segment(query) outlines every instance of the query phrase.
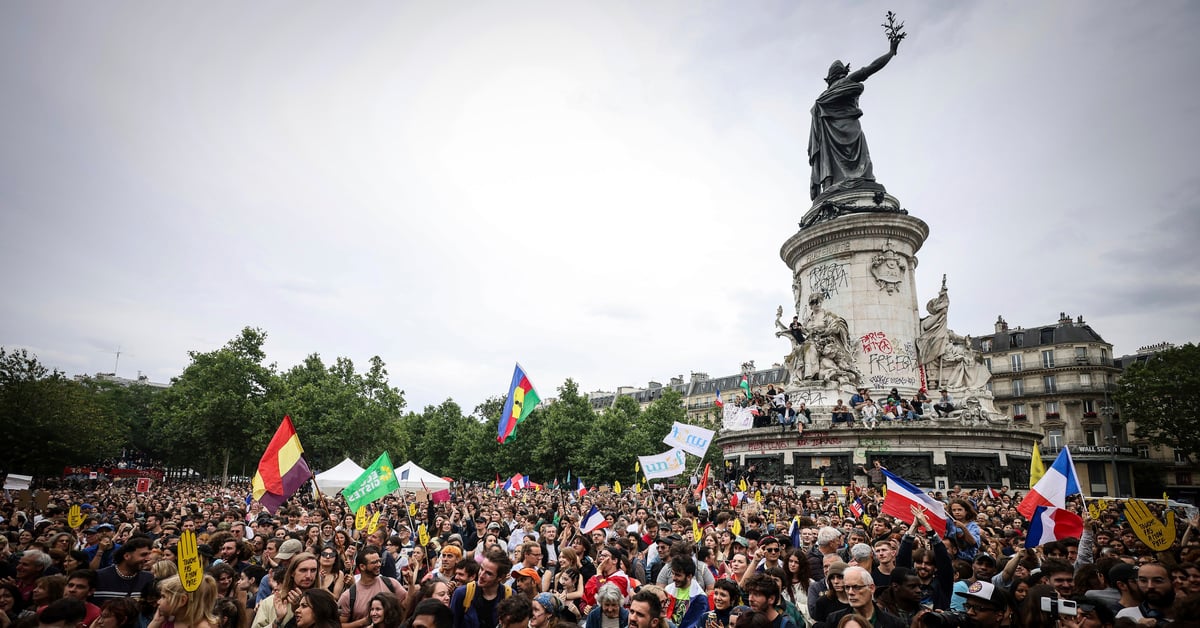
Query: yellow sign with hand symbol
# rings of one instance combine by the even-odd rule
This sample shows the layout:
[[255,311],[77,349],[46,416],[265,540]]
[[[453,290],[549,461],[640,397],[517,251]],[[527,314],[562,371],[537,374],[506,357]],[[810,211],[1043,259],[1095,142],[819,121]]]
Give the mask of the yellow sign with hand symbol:
[[360,506],[355,517],[355,529],[360,531],[366,529],[368,522],[368,518],[367,511],[365,506]]
[[381,517],[382,511],[375,513],[371,518],[367,526],[367,534],[374,534],[378,528],[378,524]]
[[72,505],[68,511],[68,525],[72,528],[77,529],[82,525],[85,519],[79,505]]
[[1124,510],[1125,516],[1136,536],[1149,548],[1154,551],[1164,551],[1168,549],[1174,544],[1176,536],[1175,517],[1174,511],[1167,509],[1165,517],[1166,521],[1159,520],[1143,501],[1131,498],[1125,505]]
[[196,537],[193,531],[185,530],[181,535],[176,550],[180,580],[185,591],[193,592],[198,589],[204,576],[198,549]]

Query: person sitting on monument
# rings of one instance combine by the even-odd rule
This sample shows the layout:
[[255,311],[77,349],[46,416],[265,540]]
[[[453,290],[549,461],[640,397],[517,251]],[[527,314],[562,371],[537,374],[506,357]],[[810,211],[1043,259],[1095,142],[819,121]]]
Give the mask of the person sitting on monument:
[[918,420],[919,416],[915,411],[910,401],[901,399],[899,405],[899,417],[906,422]]
[[916,419],[922,419],[925,411],[924,405],[929,401],[922,388],[909,402]]
[[797,411],[792,406],[791,402],[787,402],[778,415],[778,422],[783,427],[783,431],[786,431],[788,427],[795,425],[797,422]]
[[954,411],[955,407],[947,389],[942,389],[940,400],[933,406],[938,417],[947,417]]
[[870,394],[868,389],[864,387],[860,387],[855,394],[850,397],[850,405],[853,410],[859,411],[864,402],[870,399]]
[[873,400],[868,399],[862,403],[859,409],[859,413],[863,421],[864,426],[868,429],[873,429],[878,423],[879,410]]
[[882,420],[889,421],[896,420],[899,416],[899,408],[894,397],[889,396],[884,403],[881,409],[880,416]]
[[789,326],[789,331],[794,338],[797,344],[802,344],[806,338],[801,324],[799,320],[799,315],[794,316]]
[[853,428],[854,416],[849,407],[844,404],[843,400],[839,399],[836,404],[831,413],[831,426],[840,423],[846,423]]

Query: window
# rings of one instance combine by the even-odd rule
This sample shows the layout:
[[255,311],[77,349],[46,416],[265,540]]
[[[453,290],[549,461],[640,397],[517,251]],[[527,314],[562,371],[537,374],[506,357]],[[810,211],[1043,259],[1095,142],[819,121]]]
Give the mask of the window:
[[1040,332],[1040,344],[1045,345],[1053,344],[1054,340],[1054,328],[1043,328]]
[[1019,354],[1012,354],[1010,358],[1012,370],[1014,372],[1020,372],[1022,369],[1022,356]]
[[1095,412],[1095,400],[1083,400],[1083,410],[1085,414],[1089,413],[1094,414]]
[[1189,472],[1176,472],[1176,485],[1192,485],[1192,474]]
[[1018,348],[1023,346],[1023,333],[1016,333],[1010,334],[1010,348]]
[[1049,393],[1057,393],[1057,387],[1056,376],[1052,375],[1048,375],[1043,377],[1044,392]]
[[1059,401],[1050,401],[1045,404],[1045,410],[1047,414],[1057,414],[1060,412],[1059,407]]
[[1183,450],[1177,448],[1173,450],[1175,462],[1180,463],[1184,463],[1188,460]]
[[1096,432],[1093,430],[1086,430],[1085,433],[1085,445],[1094,447],[1098,445]]
[[991,358],[985,358],[984,362],[989,373],[992,373],[992,362]]
[[1146,459],[1150,458],[1150,445],[1142,444],[1137,446],[1136,451],[1138,457]]
[[1059,450],[1062,446],[1062,430],[1049,430],[1047,433],[1048,449],[1053,450]]
[[1012,392],[1014,396],[1023,396],[1025,388],[1024,381],[1025,380],[1017,379],[1012,381]]
[[986,352],[991,351],[992,347],[992,338],[985,338],[981,340],[981,351]]
[[1090,388],[1092,384],[1091,373],[1080,373],[1079,377],[1080,379],[1080,384],[1081,388]]
[[1014,417],[1021,416],[1025,416],[1025,408],[1023,404],[1013,404],[1013,413]]
[[1043,368],[1054,368],[1055,364],[1054,358],[1054,354],[1053,350],[1044,350],[1041,352],[1042,364]]
[[1110,470],[1108,466],[1105,462],[1088,462],[1087,466],[1090,485],[1092,495],[1109,495],[1107,481],[1107,477]]
[[1100,349],[1100,354],[1102,363],[1106,362],[1108,359],[1108,353],[1107,349],[1103,348]]
[[1086,347],[1075,347],[1074,350],[1075,360],[1076,364],[1087,364],[1087,351]]

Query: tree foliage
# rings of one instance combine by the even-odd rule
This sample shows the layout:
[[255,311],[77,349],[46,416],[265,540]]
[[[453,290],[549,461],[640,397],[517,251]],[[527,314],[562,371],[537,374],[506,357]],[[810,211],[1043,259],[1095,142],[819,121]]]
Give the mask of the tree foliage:
[[1154,444],[1180,449],[1193,463],[1196,452],[1200,451],[1200,345],[1188,344],[1156,353],[1146,361],[1131,364],[1121,377],[1115,397],[1120,409],[1121,421],[1135,423],[1134,436]]
[[111,436],[126,432],[113,410],[83,384],[66,378],[60,371],[48,369],[25,350],[9,352],[0,347],[0,423],[8,427],[4,438],[0,438],[0,468],[6,471],[27,474],[48,474],[61,472],[62,467],[78,463],[82,459],[110,456],[119,451],[122,441]]

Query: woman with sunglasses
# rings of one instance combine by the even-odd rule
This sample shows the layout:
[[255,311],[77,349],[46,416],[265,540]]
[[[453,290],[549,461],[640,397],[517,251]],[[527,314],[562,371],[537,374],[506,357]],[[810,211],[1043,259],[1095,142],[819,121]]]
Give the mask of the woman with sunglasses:
[[331,592],[335,598],[339,598],[345,587],[348,580],[353,581],[346,572],[342,556],[334,545],[326,545],[318,555],[318,581],[317,586]]

